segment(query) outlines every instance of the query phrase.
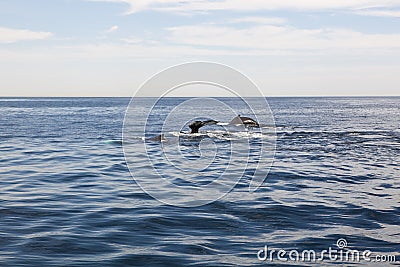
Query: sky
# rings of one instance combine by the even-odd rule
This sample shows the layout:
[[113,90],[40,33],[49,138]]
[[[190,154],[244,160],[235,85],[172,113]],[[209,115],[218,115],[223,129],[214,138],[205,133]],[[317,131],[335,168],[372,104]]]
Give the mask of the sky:
[[[0,96],[132,96],[143,82],[158,72],[173,65],[195,61],[210,61],[228,65],[242,72],[258,85],[265,96],[384,95],[400,95],[400,0],[191,0],[14,0],[0,0]],[[212,90],[196,90],[195,95],[210,95]],[[154,96],[155,92],[149,91],[148,96]]]

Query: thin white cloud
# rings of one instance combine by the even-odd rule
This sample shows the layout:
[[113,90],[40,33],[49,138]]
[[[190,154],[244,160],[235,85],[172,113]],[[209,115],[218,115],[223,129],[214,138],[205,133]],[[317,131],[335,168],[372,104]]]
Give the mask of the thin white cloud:
[[383,10],[377,9],[375,10],[365,10],[357,11],[356,13],[360,15],[368,16],[385,17],[395,17],[400,18],[400,10]]
[[108,33],[114,32],[118,30],[119,28],[119,26],[115,25],[113,26],[112,26],[108,29],[105,31]]
[[230,22],[233,23],[248,23],[261,24],[274,25],[283,24],[287,23],[287,19],[283,18],[275,17],[260,17],[257,16],[253,17],[244,17],[235,19]]
[[387,8],[400,7],[400,0],[314,0],[267,0],[222,0],[218,1],[204,0],[148,0],[144,1],[132,0],[87,0],[89,1],[106,2],[123,3],[128,4],[130,8],[127,13],[129,14],[139,12],[148,9],[152,9],[162,11],[169,11],[181,13],[186,12],[191,12],[195,11],[200,12],[218,10],[254,11],[265,10],[324,10],[347,9],[355,10],[367,8]]
[[129,9],[126,13],[126,14],[130,14],[134,13],[147,9],[153,4],[161,1],[159,0],[87,0],[85,1],[100,2],[120,3],[123,3],[129,5]]
[[400,34],[368,34],[345,29],[303,29],[287,26],[265,25],[258,25],[242,29],[232,27],[208,25],[194,25],[192,26],[179,26],[166,29],[170,32],[170,41],[174,43],[194,46],[215,47],[221,47],[233,49],[282,50],[312,50],[335,49],[345,50],[348,49],[359,49],[400,48]]
[[124,43],[109,42],[105,43],[94,43],[80,44],[65,46],[57,46],[42,48],[37,48],[33,49],[26,47],[21,48],[13,47],[0,47],[0,57],[3,61],[16,62],[35,62],[61,60],[69,60],[73,59],[77,61],[84,60],[100,60],[105,59],[110,60],[149,59],[160,59],[164,60],[171,59],[176,59],[182,57],[186,59],[191,59],[195,58],[200,59],[205,57],[220,56],[245,56],[252,55],[256,56],[269,55],[296,55],[290,51],[261,50],[257,49],[252,50],[230,49],[219,49],[204,47],[199,47],[187,45],[157,43],[156,41],[147,41],[144,43],[135,42],[135,40],[123,40]]
[[263,56],[267,55],[286,56],[302,56],[306,57],[326,55],[371,56],[400,57],[400,34],[369,34],[343,29],[304,29],[281,25],[273,25],[255,24],[251,27],[241,28],[212,25],[205,25],[181,26],[167,29],[167,35],[162,39],[156,41],[139,39],[134,37],[120,39],[119,42],[103,42],[62,46],[58,46],[36,50],[5,47],[0,52],[0,58],[28,60],[28,59],[37,60],[47,58],[53,59],[62,57],[79,59],[124,58],[122,59],[134,58],[161,59],[183,57],[228,56]]
[[52,34],[53,33],[47,32],[37,32],[24,29],[14,29],[10,28],[0,27],[0,43],[13,43],[21,41],[36,40],[40,40],[49,38]]
[[129,38],[125,38],[119,39],[122,41],[128,44],[138,44],[143,43],[143,40],[139,38],[133,37],[127,37]]

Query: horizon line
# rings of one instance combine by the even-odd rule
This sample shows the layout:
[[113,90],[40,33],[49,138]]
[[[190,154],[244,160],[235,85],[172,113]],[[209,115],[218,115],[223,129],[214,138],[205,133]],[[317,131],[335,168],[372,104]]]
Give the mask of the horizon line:
[[[269,98],[278,97],[284,98],[297,97],[400,97],[400,93],[399,95],[273,95],[265,96],[267,95],[261,96],[242,96],[248,98],[254,98],[265,97]],[[82,96],[0,96],[0,98],[131,98],[135,96],[95,96],[86,95]],[[228,98],[235,98],[235,96],[168,96],[162,98],[189,98],[198,97],[196,98],[205,97]],[[136,96],[138,98],[160,98],[160,96]]]

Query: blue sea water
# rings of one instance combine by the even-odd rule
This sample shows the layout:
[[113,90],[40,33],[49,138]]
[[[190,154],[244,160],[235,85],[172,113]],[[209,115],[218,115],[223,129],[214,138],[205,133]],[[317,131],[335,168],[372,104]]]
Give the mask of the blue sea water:
[[[275,158],[267,178],[259,190],[251,193],[240,183],[225,197],[204,206],[184,208],[163,204],[142,191],[128,171],[121,143],[122,126],[129,98],[0,98],[0,266],[272,266],[276,265],[309,266],[310,262],[259,261],[256,254],[267,245],[271,249],[322,251],[331,247],[337,249],[336,243],[341,237],[347,241],[347,247],[361,251],[370,250],[373,255],[396,255],[398,265],[400,260],[400,97],[325,97],[321,98],[268,98],[274,116],[277,138]],[[351,265],[384,266],[397,263],[358,262],[343,262],[327,259],[315,265]],[[182,99],[170,98],[163,104],[168,108],[174,107]],[[137,156],[138,170],[142,160]],[[236,99],[221,99],[233,103]]]

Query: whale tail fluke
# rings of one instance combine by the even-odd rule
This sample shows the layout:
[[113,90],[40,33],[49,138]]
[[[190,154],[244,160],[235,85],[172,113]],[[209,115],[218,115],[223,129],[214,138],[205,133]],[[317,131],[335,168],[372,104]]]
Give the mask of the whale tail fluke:
[[198,130],[202,127],[208,125],[213,125],[218,123],[218,121],[212,120],[207,120],[205,121],[196,121],[188,125],[191,130],[191,133],[198,133]]

